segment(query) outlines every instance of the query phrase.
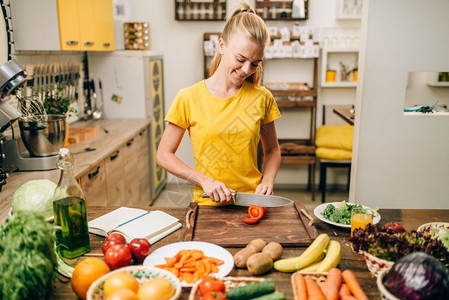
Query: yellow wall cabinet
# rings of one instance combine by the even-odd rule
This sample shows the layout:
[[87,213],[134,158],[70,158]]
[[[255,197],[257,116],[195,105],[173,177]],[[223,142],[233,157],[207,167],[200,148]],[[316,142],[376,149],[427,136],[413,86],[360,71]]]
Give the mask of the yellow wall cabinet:
[[50,51],[54,50],[73,51],[111,51],[115,50],[114,30],[112,0],[39,0],[27,1],[11,0],[11,10],[13,29],[15,50],[46,50]]

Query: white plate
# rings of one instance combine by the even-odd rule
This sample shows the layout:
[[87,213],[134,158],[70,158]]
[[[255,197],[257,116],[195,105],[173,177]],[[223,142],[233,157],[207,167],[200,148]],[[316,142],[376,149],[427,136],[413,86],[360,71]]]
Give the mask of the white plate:
[[[350,224],[348,225],[334,222],[325,218],[322,214],[322,213],[328,205],[332,205],[336,206],[340,204],[342,202],[333,202],[331,203],[324,203],[318,206],[314,209],[314,213],[317,218],[326,223],[336,226],[346,228],[351,228]],[[377,224],[380,221],[381,217],[379,213],[375,212],[373,220],[373,224]],[[370,209],[370,208],[364,205],[361,206],[366,209]]]
[[[164,257],[172,257],[176,255],[180,250],[189,249],[187,250],[194,249],[202,250],[205,256],[209,256],[217,258],[223,260],[224,264],[218,266],[219,272],[217,273],[212,273],[215,277],[220,278],[224,277],[230,273],[234,266],[234,262],[233,257],[230,252],[220,246],[211,243],[191,241],[187,241],[183,242],[173,243],[159,248],[153,252],[144,260],[143,265],[146,266],[153,266],[166,263]],[[188,287],[193,286],[193,284],[189,284],[182,280],[181,285],[184,287]]]

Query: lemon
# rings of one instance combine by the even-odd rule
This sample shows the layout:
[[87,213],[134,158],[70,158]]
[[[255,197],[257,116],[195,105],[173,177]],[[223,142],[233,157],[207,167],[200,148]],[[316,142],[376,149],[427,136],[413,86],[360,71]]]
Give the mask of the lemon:
[[171,298],[175,293],[175,289],[171,282],[167,279],[159,277],[155,277],[144,283],[140,285],[137,295],[141,300],[167,300]]

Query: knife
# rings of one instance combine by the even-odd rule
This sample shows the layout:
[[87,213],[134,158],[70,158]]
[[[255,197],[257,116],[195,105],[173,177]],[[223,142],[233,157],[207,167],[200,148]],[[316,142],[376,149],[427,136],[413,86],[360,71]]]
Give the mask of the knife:
[[[236,193],[232,193],[232,197],[235,205],[240,206],[245,206],[256,205],[266,207],[278,207],[288,205],[293,203],[293,201],[289,199],[283,197],[271,195],[252,194],[248,193],[242,193],[238,192]],[[205,198],[209,198],[208,194],[203,192],[202,197]]]

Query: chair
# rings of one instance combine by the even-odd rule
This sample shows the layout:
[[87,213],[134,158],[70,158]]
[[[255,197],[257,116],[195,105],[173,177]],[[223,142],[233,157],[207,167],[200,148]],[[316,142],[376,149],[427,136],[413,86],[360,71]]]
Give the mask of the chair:
[[[319,188],[321,192],[321,197],[322,203],[324,203],[327,189],[327,168],[348,168],[347,186],[346,187],[349,191],[352,150],[352,126],[347,124],[332,112],[335,106],[323,105],[323,122],[322,120],[323,127],[317,130],[316,148],[316,156],[318,159],[320,167],[320,177]],[[325,140],[324,144],[337,141],[334,148],[325,149],[330,151],[324,151],[323,147],[323,139]],[[337,148],[341,143],[342,149]],[[340,124],[338,125],[329,125],[331,124]],[[348,150],[350,144],[351,150]],[[348,135],[350,135],[350,142]]]

